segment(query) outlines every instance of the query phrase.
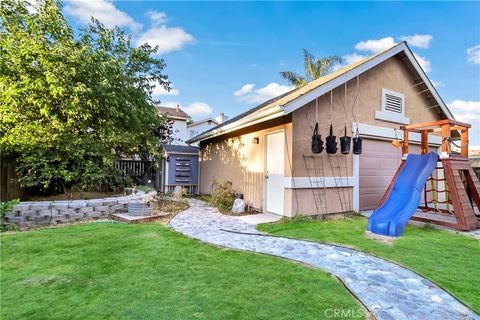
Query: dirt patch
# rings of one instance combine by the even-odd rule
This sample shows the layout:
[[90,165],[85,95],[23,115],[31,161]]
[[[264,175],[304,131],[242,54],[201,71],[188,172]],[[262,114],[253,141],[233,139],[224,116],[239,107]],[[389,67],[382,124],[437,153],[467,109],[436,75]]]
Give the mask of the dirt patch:
[[42,285],[59,284],[63,284],[71,282],[71,280],[65,277],[53,276],[35,276],[37,277],[33,277],[25,279],[19,282],[21,285],[28,286],[38,286]]
[[177,200],[165,199],[160,198],[158,201],[153,202],[150,204],[154,207],[154,211],[153,215],[158,214],[154,212],[175,214],[177,213],[186,210],[189,206],[187,202],[182,200],[176,201]]

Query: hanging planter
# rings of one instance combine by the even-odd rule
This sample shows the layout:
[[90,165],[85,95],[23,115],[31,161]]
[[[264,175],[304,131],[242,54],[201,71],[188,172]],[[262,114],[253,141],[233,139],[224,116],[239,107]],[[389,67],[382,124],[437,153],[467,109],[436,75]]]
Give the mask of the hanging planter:
[[340,138],[341,146],[341,153],[344,154],[349,154],[350,152],[351,141],[351,137],[347,136],[347,130],[345,125],[345,134],[344,136]]
[[323,150],[324,149],[323,145],[324,143],[321,138],[321,136],[318,132],[318,123],[316,123],[314,129],[312,137],[311,148],[312,153],[316,154],[320,154]]
[[336,154],[337,150],[337,147],[336,136],[333,135],[333,128],[331,123],[330,128],[330,133],[328,137],[326,137],[326,150],[328,154]]
[[356,131],[355,136],[353,139],[353,154],[358,155],[360,155],[362,152],[362,139],[359,135],[358,128],[358,123]]

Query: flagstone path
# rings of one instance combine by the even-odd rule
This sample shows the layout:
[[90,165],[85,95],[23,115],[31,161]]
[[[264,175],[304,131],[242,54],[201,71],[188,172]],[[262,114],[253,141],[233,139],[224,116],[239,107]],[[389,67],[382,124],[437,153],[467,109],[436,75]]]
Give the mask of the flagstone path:
[[170,223],[175,230],[185,235],[207,243],[239,250],[263,253],[301,262],[321,269],[331,273],[340,278],[364,305],[374,314],[377,319],[395,320],[404,319],[420,319],[424,320],[433,319],[475,319],[480,320],[479,316],[474,313],[445,291],[428,280],[409,270],[371,255],[343,247],[307,241],[270,236],[255,229],[254,225],[246,223],[234,217],[223,215],[214,208],[199,200],[190,199],[190,208],[178,214]]

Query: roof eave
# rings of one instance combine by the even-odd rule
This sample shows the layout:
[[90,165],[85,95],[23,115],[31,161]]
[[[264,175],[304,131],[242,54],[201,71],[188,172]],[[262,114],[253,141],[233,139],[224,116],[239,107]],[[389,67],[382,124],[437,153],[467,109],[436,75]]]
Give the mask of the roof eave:
[[255,124],[277,118],[285,114],[282,106],[274,106],[267,109],[261,109],[245,117],[227,125],[221,127],[216,130],[213,130],[196,136],[186,141],[187,144],[189,144],[201,141],[217,136],[221,135],[244,128]]
[[299,108],[350,80],[383,62],[401,52],[404,52],[429,90],[439,106],[448,118],[454,120],[454,117],[438,93],[414,56],[406,42],[403,42],[382,53],[370,60],[346,72],[301,96],[285,104],[285,113],[287,114],[291,113]]

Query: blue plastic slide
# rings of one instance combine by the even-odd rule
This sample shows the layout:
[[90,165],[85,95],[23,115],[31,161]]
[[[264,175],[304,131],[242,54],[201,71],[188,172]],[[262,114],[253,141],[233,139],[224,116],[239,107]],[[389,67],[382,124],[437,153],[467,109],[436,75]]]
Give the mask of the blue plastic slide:
[[376,234],[394,237],[398,237],[402,235],[406,225],[411,217],[416,211],[420,203],[422,191],[428,178],[436,167],[438,159],[438,155],[433,152],[423,155],[409,154],[405,163],[401,171],[395,180],[394,184],[388,197],[384,203],[374,211],[369,219],[367,230]]

